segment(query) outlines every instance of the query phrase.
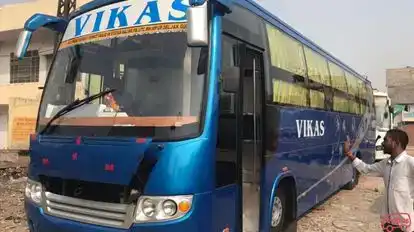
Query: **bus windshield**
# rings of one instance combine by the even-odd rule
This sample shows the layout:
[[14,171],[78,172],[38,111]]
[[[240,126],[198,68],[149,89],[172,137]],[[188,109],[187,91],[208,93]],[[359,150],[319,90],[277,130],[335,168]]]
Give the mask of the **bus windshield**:
[[200,130],[204,91],[207,49],[193,48],[187,47],[186,32],[176,32],[172,33],[164,33],[148,34],[108,39],[65,47],[59,50],[53,63],[45,86],[39,114],[38,131],[42,129],[56,112],[76,99],[82,99],[108,89],[115,89],[114,92],[70,112],[54,122],[47,134],[59,135],[94,136],[142,136],[165,140],[184,138],[197,135]]
[[[377,129],[388,131],[390,128],[391,124],[391,118],[390,120],[391,115],[389,114],[389,110],[386,97],[382,97],[376,96],[375,99],[376,120],[376,125]],[[384,113],[388,112],[388,118],[384,118]]]

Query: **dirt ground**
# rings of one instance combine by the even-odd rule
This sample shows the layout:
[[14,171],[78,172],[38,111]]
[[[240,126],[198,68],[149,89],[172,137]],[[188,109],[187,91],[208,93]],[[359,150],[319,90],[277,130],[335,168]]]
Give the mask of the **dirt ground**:
[[23,208],[24,194],[26,170],[26,168],[20,166],[9,168],[5,168],[5,164],[0,165],[0,232],[27,232],[28,230],[26,224],[24,210]]
[[377,232],[382,231],[380,224],[380,220],[379,215],[381,204],[384,201],[383,196],[384,186],[382,178],[367,176],[362,176],[357,187],[353,191],[343,190],[333,196],[320,206],[314,209],[308,214],[299,220],[298,231],[303,232],[339,232],[343,231],[366,232]]
[[[382,201],[383,181],[379,178],[366,176],[361,178],[358,187],[351,191],[343,190],[334,196],[305,216],[299,220],[298,232],[339,232],[344,231],[367,232],[376,232],[381,231],[379,224],[379,206]],[[0,232],[27,232],[25,217],[23,206],[25,177],[26,173],[26,168],[19,166],[7,169],[5,164],[0,165]]]

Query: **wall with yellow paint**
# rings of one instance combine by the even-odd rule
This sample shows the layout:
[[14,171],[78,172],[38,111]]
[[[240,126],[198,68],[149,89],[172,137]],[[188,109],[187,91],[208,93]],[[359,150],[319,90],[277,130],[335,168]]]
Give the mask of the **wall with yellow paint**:
[[8,112],[7,149],[27,149],[29,144],[29,135],[34,131],[38,108],[42,92],[38,89],[39,83],[28,83],[24,84],[20,84],[0,85],[0,93],[2,93],[0,100],[0,104],[8,105]]
[[9,149],[27,149],[29,145],[30,134],[34,133],[35,129],[38,108],[39,106],[39,99],[15,98],[11,98],[9,105],[8,146]]
[[37,88],[42,85],[39,83],[25,83],[23,84],[18,84],[0,85],[0,91],[1,95],[0,100],[0,104],[4,104],[5,105],[9,104],[11,98],[23,98],[36,99],[40,99],[40,98],[42,91]]
[[[4,6],[0,8],[0,31],[4,31],[20,29],[22,28],[26,20],[36,13],[40,13],[52,15],[56,15],[57,11],[58,0],[33,0],[33,1],[22,3],[9,4]],[[76,0],[76,6],[78,7],[85,4],[91,0]]]
[[[27,149],[29,144],[29,137],[30,133],[34,132],[36,118],[42,92],[38,87],[43,86],[47,75],[48,67],[47,55],[51,54],[53,46],[53,41],[54,35],[51,31],[45,30],[36,32],[29,47],[29,50],[35,49],[39,50],[40,57],[39,72],[39,82],[35,83],[28,83],[10,84],[10,53],[14,51],[18,34],[18,30],[22,29],[26,20],[36,13],[40,13],[52,15],[56,15],[58,0],[31,0],[33,1],[22,3],[11,3],[4,6],[0,7],[0,33],[5,32],[1,34],[0,43],[0,105],[8,105],[8,126],[6,139],[7,149]],[[83,97],[83,87],[77,82],[76,91],[78,97]],[[76,0],[77,9],[92,0]],[[17,32],[7,34],[9,30]]]
[[[14,92],[11,84],[8,88],[4,88],[9,95],[8,102],[0,102],[0,104],[8,105],[8,126],[7,149],[28,149],[29,145],[29,140],[30,134],[34,133],[36,124],[37,115],[41,98],[41,91],[37,89],[38,84],[34,85],[24,84],[25,85],[15,86]],[[84,92],[84,88],[80,82],[76,82],[76,96],[80,98],[85,97]],[[20,94],[12,94],[14,93],[21,92],[24,87],[29,94],[24,95]],[[4,86],[0,86],[0,93],[2,90]],[[2,96],[0,100],[4,101]]]

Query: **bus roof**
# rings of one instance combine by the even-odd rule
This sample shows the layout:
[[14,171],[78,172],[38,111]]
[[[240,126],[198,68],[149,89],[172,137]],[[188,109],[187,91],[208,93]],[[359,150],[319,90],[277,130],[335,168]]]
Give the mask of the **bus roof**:
[[[318,53],[330,61],[336,64],[348,72],[354,75],[367,84],[372,84],[369,80],[364,77],[334,56],[326,51],[322,48],[289,25],[252,0],[229,0],[233,3],[235,3],[249,10],[273,25],[279,28],[291,36]],[[91,10],[98,8],[102,6],[118,2],[124,1],[126,0],[94,0],[90,2],[83,5],[69,16],[72,18]]]

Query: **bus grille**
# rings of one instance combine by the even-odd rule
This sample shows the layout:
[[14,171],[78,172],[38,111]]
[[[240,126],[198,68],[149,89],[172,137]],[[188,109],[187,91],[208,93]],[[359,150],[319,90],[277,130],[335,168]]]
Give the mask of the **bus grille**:
[[69,197],[59,195],[48,192],[44,192],[44,212],[49,215],[72,220],[91,224],[127,229],[132,225],[132,220],[135,208],[134,205],[121,204],[100,202],[85,200]]

